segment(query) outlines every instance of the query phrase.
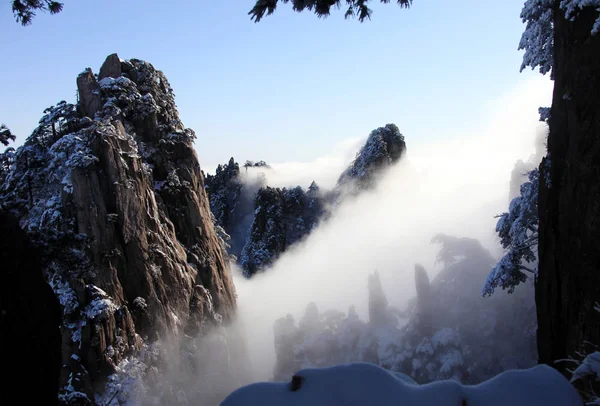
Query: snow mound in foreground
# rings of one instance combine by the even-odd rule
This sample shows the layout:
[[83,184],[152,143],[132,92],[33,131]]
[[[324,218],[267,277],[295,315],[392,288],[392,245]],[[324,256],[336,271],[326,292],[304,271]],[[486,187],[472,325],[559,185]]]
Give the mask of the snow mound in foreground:
[[327,406],[342,405],[346,406],[361,405],[395,406],[404,405],[427,406],[579,406],[583,404],[577,392],[565,378],[552,368],[542,365],[526,370],[513,370],[505,372],[481,384],[472,386],[464,386],[455,381],[439,381],[419,386],[372,364],[356,363],[327,368],[299,370],[290,383],[255,383],[236,390],[222,402],[220,406],[247,406],[294,405]]

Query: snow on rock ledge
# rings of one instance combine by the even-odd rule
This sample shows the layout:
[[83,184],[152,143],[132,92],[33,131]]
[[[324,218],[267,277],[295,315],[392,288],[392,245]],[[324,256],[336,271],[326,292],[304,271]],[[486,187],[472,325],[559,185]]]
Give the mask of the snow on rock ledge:
[[257,383],[243,387],[233,392],[222,402],[220,406],[267,406],[271,405],[352,406],[376,405],[381,406],[553,406],[578,406],[584,404],[576,391],[565,378],[552,368],[542,365],[526,370],[514,370],[505,372],[487,381],[475,386],[465,386],[453,381],[440,381],[421,386],[415,385],[388,371],[371,364],[357,363],[319,369],[304,369],[297,372],[290,383]]
[[[60,378],[63,403],[71,403],[83,396],[91,400],[122,361],[139,353],[144,344],[174,334],[196,336],[203,333],[212,325],[231,319],[235,306],[234,288],[212,222],[202,174],[193,145],[194,131],[184,127],[177,113],[173,91],[166,77],[149,63],[134,59],[121,62],[117,55],[110,55],[100,71],[99,82],[90,68],[77,77],[79,101],[78,105],[62,102],[45,110],[39,125],[25,143],[0,167],[0,205],[13,214],[41,252],[43,269],[62,305],[63,365]],[[155,184],[165,185],[157,191]]]

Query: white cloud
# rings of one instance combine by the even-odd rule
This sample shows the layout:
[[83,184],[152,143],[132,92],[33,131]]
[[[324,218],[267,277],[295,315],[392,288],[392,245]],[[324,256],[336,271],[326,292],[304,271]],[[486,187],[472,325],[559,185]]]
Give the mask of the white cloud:
[[334,187],[340,174],[354,158],[360,147],[365,141],[368,133],[362,138],[353,138],[347,139],[335,145],[332,151],[324,155],[318,157],[312,161],[304,162],[268,162],[271,168],[267,170],[264,168],[251,168],[247,170],[242,169],[243,178],[251,181],[255,179],[258,172],[262,172],[266,175],[268,185],[275,187],[294,187],[299,185],[305,189],[314,181],[322,188],[330,189]]
[[[475,132],[460,134],[460,129],[449,129],[449,133],[458,134],[442,138],[432,144],[413,143],[409,134],[405,134],[408,148],[406,158],[383,176],[376,190],[344,203],[331,220],[314,231],[306,241],[285,253],[268,271],[248,281],[237,276],[236,285],[239,296],[239,314],[245,326],[253,332],[248,335],[250,353],[256,369],[256,379],[269,379],[274,361],[272,325],[275,320],[289,312],[298,317],[310,301],[315,301],[321,309],[334,308],[345,311],[352,303],[365,316],[367,300],[367,274],[378,268],[390,303],[401,306],[414,294],[413,267],[416,262],[423,264],[432,274],[437,247],[430,244],[432,236],[440,232],[463,237],[477,238],[497,255],[500,251],[494,235],[495,222],[494,215],[506,210],[510,174],[516,159],[526,159],[533,153],[536,133],[541,130],[536,108],[549,105],[551,97],[551,82],[543,78],[533,78],[512,89],[488,105],[489,116],[480,121],[487,123]],[[330,187],[358,149],[357,140],[350,140],[332,153],[309,163],[291,163],[273,164],[274,170],[268,181],[275,186],[301,185],[306,188],[312,179]]]

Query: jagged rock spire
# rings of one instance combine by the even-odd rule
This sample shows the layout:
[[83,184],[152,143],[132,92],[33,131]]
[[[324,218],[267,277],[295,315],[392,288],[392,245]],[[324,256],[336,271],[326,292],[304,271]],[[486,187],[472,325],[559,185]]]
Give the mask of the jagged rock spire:
[[[195,336],[203,333],[207,327],[232,318],[236,303],[234,289],[212,221],[202,175],[193,144],[195,133],[184,127],[178,115],[172,90],[166,77],[149,63],[139,60],[122,61],[114,54],[107,57],[97,81],[91,69],[87,69],[77,77],[79,97],[78,112],[61,103],[40,121],[40,125],[16,153],[7,184],[0,192],[0,204],[16,215],[20,223],[43,249],[42,261],[44,270],[62,306],[63,357],[61,383],[64,398],[83,395],[93,400],[93,390],[111,374],[122,360],[135,355],[144,344],[171,334],[177,338],[184,334]],[[61,122],[46,136],[47,121]]]
[[77,78],[77,85],[79,101],[79,109],[81,114],[90,118],[93,119],[96,113],[102,107],[102,103],[100,93],[100,87],[94,76],[93,71],[88,67],[84,72],[80,73]]
[[369,306],[369,322],[376,325],[384,324],[388,321],[388,301],[383,290],[378,270],[375,270],[374,273],[368,276]]
[[420,333],[424,336],[429,336],[433,333],[432,318],[432,302],[429,278],[427,272],[423,266],[419,264],[415,264],[415,280],[417,296],[418,326]]
[[101,80],[107,77],[116,78],[120,77],[122,73],[121,65],[121,61],[117,54],[113,53],[107,57],[105,61],[101,67],[98,76],[98,80]]

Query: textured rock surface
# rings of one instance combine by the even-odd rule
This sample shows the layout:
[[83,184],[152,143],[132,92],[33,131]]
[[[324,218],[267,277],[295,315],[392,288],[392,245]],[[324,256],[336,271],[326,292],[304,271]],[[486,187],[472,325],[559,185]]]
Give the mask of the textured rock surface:
[[[260,177],[249,179],[245,172],[241,174],[239,165],[232,157],[227,164],[219,165],[216,169],[215,175],[207,175],[205,181],[211,209],[217,225],[223,228],[226,234],[230,236],[228,252],[234,256],[239,257],[245,243],[254,218],[254,199],[259,189],[265,186]],[[240,176],[245,176],[244,181]]]
[[432,301],[430,283],[427,272],[422,265],[416,264],[415,267],[415,281],[417,297],[417,328],[422,336],[428,336],[433,333],[432,322]]
[[[150,64],[139,60],[119,62],[122,75],[115,78],[117,55],[110,55],[102,72],[107,76],[97,82],[89,68],[77,78],[80,116],[42,118],[40,126],[18,151],[5,181],[0,201],[18,216],[21,224],[43,250],[42,260],[46,273],[63,308],[63,369],[61,381],[65,390],[63,400],[72,402],[101,389],[105,378],[123,358],[136,353],[147,342],[172,334],[185,333],[193,336],[201,333],[209,326],[231,318],[235,307],[235,293],[211,219],[203,178],[193,146],[194,133],[181,124],[175,105],[173,92],[165,76]],[[58,129],[51,141],[40,138],[46,124]]]
[[217,223],[223,227],[228,231],[237,220],[237,214],[241,192],[243,185],[240,177],[240,170],[239,165],[232,157],[227,164],[218,166],[214,175],[206,175],[206,189],[209,195],[210,206]]
[[96,80],[92,71],[88,68],[77,77],[77,86],[79,98],[79,112],[83,115],[93,119],[96,112],[102,107],[100,93],[100,88]]
[[101,80],[107,77],[118,78],[122,73],[121,67],[121,63],[120,59],[117,54],[112,54],[107,57],[105,61],[101,67],[98,76],[98,80]]

